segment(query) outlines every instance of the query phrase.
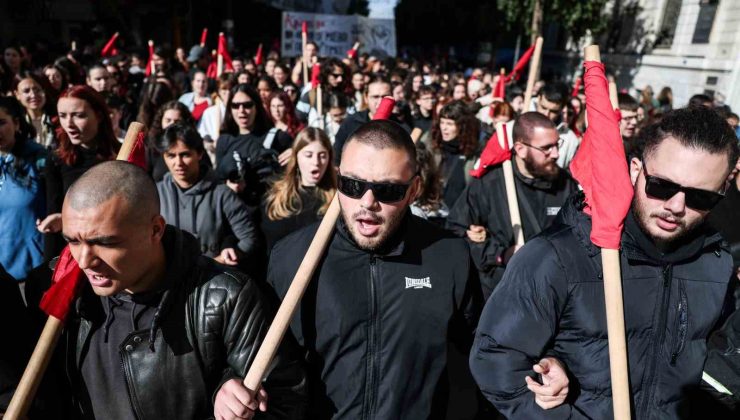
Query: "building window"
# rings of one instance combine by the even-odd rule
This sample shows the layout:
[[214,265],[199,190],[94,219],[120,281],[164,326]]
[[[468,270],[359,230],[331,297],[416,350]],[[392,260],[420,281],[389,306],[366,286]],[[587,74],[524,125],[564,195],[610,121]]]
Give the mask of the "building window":
[[714,19],[718,8],[719,0],[700,0],[700,9],[695,29],[692,40],[692,43],[697,44],[704,44],[709,42]]
[[669,48],[671,47],[677,24],[680,13],[682,0],[667,0],[666,3],[663,14],[663,18],[660,29],[657,35],[655,45],[656,48]]

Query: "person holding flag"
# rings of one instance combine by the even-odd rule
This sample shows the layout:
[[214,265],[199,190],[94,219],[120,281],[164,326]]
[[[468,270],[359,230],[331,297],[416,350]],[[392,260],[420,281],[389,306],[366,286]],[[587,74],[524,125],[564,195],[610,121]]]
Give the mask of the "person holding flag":
[[68,263],[78,264],[83,278],[73,311],[67,314],[64,353],[77,413],[85,417],[127,419],[202,418],[213,416],[218,419],[251,418],[256,411],[266,411],[270,418],[301,419],[305,401],[303,390],[304,373],[288,341],[283,344],[260,393],[253,395],[240,384],[269,323],[271,306],[251,279],[202,255],[198,240],[180,229],[167,225],[161,215],[156,186],[144,170],[128,162],[112,161],[95,166],[78,179],[66,195],[62,212],[64,223],[63,232],[73,260]]
[[[374,120],[358,128],[346,142],[339,167],[338,196],[341,212],[326,251],[290,324],[290,330],[306,353],[309,375],[309,419],[343,418],[425,419],[443,415],[444,409],[437,406],[447,400],[445,389],[448,341],[457,342],[463,349],[469,346],[481,301],[477,277],[464,242],[430,223],[411,214],[409,208],[420,189],[415,146],[406,130],[394,122]],[[279,297],[284,298],[301,261],[294,256],[304,255],[319,226],[314,224],[283,238],[272,249],[267,280]],[[384,99],[387,104],[376,115],[390,115],[394,100]]]
[[509,213],[503,169],[500,164],[506,160],[511,160],[524,238],[528,240],[550,226],[567,197],[577,190],[577,186],[568,173],[556,165],[561,141],[554,125],[549,119],[539,113],[529,112],[518,117],[513,124],[513,152],[509,152],[508,145],[502,150],[496,136],[487,145],[488,152],[496,145],[500,152],[498,162],[481,171],[474,170],[472,179],[450,211],[447,221],[448,228],[469,240],[473,257],[480,274],[485,296],[489,296],[500,282],[509,261],[518,248]]
[[[631,399],[634,418],[682,418],[688,391],[701,383],[707,336],[719,317],[732,272],[732,258],[722,244],[722,238],[704,223],[708,213],[722,198],[739,153],[733,130],[711,109],[682,109],[665,115],[662,121],[645,128],[640,134],[645,149],[625,165],[618,120],[609,99],[603,64],[586,60],[584,78],[589,126],[580,150],[571,167],[586,194],[574,194],[562,208],[553,226],[526,244],[510,261],[502,280],[483,310],[470,358],[471,371],[484,395],[504,416],[519,418],[612,418],[613,401],[612,378],[624,379],[628,375],[626,400],[613,405],[629,415]],[[622,343],[625,337],[629,366],[610,374],[610,367],[619,364],[609,347],[621,337],[612,330],[613,312],[606,313],[610,305],[621,304],[622,295],[605,303],[606,276],[621,267],[624,309]],[[532,398],[525,387],[550,395]],[[618,257],[607,271],[607,253]],[[607,317],[610,321],[607,337]]]
[[[318,83],[323,90],[323,96],[328,98],[330,94],[335,93],[345,95],[350,81],[350,73],[349,69],[341,60],[334,58],[329,58],[321,62]],[[316,97],[316,87],[309,85],[309,89],[304,88],[304,92],[296,106],[296,113],[300,120],[305,124],[309,122],[309,115],[312,108],[317,108]],[[354,106],[347,110],[350,115],[354,113]]]

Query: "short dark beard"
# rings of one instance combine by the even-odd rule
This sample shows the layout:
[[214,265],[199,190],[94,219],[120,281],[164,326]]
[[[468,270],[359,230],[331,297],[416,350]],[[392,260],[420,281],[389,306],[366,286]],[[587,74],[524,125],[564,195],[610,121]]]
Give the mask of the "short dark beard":
[[638,225],[641,230],[655,245],[658,249],[664,252],[670,251],[674,249],[687,238],[693,236],[699,226],[701,226],[701,220],[693,225],[687,225],[685,221],[681,219],[681,226],[684,230],[680,234],[667,240],[658,238],[652,236],[648,228],[648,222],[652,216],[644,212],[638,201],[638,192],[635,190],[633,197],[632,205],[631,207]]
[[522,160],[526,169],[533,177],[539,179],[543,179],[547,181],[553,181],[557,179],[560,173],[560,169],[555,160],[547,160],[553,163],[554,169],[552,170],[548,170],[546,165],[538,165],[534,163],[533,159],[528,157]]
[[[400,225],[406,213],[406,211],[401,212],[397,215],[389,219],[385,219],[387,229],[377,238],[377,243],[371,246],[363,245],[358,241],[358,237],[362,238],[362,235],[355,231],[354,224],[355,218],[364,212],[359,212],[349,216],[343,211],[341,213],[347,231],[350,235],[353,241],[358,248],[369,253],[377,253],[385,249],[389,239],[394,236]],[[365,212],[371,214],[371,212]]]

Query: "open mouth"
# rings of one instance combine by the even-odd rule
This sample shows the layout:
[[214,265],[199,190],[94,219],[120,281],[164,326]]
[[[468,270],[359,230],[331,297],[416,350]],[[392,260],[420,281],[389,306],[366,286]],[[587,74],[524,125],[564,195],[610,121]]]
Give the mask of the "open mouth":
[[95,287],[109,287],[113,285],[112,279],[104,275],[95,273],[85,272],[91,285]]
[[672,232],[676,230],[680,225],[680,223],[676,220],[668,218],[658,217],[657,218],[657,226],[663,230]]
[[368,237],[372,237],[376,235],[379,231],[382,224],[380,220],[375,218],[365,217],[360,217],[355,220],[357,229],[361,235]]

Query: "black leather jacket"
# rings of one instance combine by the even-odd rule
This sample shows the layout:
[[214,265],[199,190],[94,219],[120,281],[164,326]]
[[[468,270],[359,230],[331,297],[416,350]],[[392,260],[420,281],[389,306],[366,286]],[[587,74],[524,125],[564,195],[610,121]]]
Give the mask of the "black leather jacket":
[[[254,358],[272,317],[272,310],[254,282],[241,273],[229,270],[206,257],[201,256],[198,241],[191,235],[168,225],[163,241],[168,262],[166,286],[151,326],[131,333],[123,343],[110,343],[119,347],[129,394],[111,398],[128,398],[138,419],[199,419],[212,417],[215,394],[224,382],[233,378],[243,378]],[[93,294],[90,284],[86,283],[68,322],[63,343],[65,347],[67,374],[72,386],[76,407],[83,418],[93,418],[88,394],[80,374],[81,361],[89,345],[91,332],[101,327],[105,316],[100,298]],[[263,384],[269,396],[267,418],[303,418],[305,403],[305,372],[294,352],[295,347],[288,342],[280,350]]]

